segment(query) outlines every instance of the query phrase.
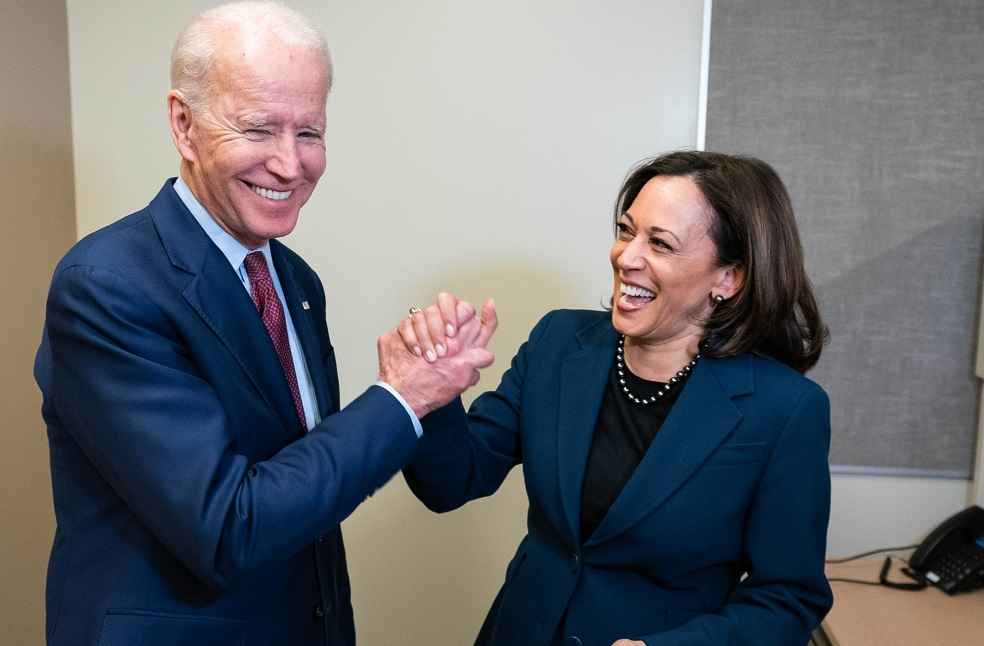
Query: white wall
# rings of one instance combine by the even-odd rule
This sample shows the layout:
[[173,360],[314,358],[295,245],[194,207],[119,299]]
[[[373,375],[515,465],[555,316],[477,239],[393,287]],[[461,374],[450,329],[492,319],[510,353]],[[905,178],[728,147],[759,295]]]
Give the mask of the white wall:
[[931,529],[944,519],[971,504],[968,498],[968,480],[958,480],[900,477],[837,475],[832,477],[832,504],[828,545],[828,556],[845,556],[873,549],[908,545],[920,542]]
[[[620,181],[632,162],[664,150],[695,145],[702,6],[701,0],[537,1],[421,0],[411,3],[306,0],[292,3],[324,26],[336,56],[336,86],[328,108],[328,169],[289,243],[319,271],[329,295],[329,321],[338,354],[344,400],[350,400],[375,378],[375,336],[397,323],[411,303],[425,304],[442,288],[474,300],[495,295],[502,325],[492,347],[499,358],[479,387],[491,388],[538,317],[554,307],[597,307],[610,288],[611,207]],[[370,644],[462,644],[471,642],[501,580],[506,562],[523,532],[525,504],[521,480],[513,473],[499,495],[450,515],[434,516],[412,499],[400,477],[374,496],[345,523],[360,642]],[[68,0],[78,231],[83,235],[145,204],[178,166],[166,128],[164,108],[169,50],[180,27],[207,2],[117,2]]]

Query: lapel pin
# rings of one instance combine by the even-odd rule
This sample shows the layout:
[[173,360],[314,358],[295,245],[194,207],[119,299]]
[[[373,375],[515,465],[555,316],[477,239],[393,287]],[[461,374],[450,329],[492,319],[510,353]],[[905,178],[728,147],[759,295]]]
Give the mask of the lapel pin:
[[310,306],[308,301],[305,300],[301,302],[301,305],[304,310],[310,310]]

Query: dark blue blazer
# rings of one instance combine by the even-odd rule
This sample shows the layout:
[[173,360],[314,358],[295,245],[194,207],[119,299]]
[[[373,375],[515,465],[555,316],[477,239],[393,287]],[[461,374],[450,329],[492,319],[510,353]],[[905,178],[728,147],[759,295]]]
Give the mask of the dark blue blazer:
[[48,299],[45,328],[35,367],[48,433],[57,528],[47,578],[47,637],[49,645],[170,646],[354,644],[354,628],[340,522],[409,460],[417,442],[408,414],[387,391],[373,386],[341,412],[334,354],[325,322],[325,294],[313,270],[282,244],[271,240],[272,253],[316,392],[322,422],[307,434],[301,432],[277,355],[253,304],[233,269],[179,200],[169,180],[149,206],[85,238],[68,253],[55,270]]
[[521,463],[529,501],[528,530],[506,572],[505,580],[476,642],[496,646],[546,646],[553,644],[608,646],[621,637],[642,640],[649,646],[806,645],[812,631],[830,607],[832,598],[823,570],[830,490],[828,465],[829,403],[823,389],[791,369],[768,358],[746,354],[726,359],[701,359],[644,458],[592,536],[579,536],[583,475],[617,340],[608,312],[556,311],[544,317],[518,352],[497,390],[478,397],[466,415],[460,400],[424,418],[424,437],[405,476],[414,493],[433,511],[447,511],[495,491],[513,466]]

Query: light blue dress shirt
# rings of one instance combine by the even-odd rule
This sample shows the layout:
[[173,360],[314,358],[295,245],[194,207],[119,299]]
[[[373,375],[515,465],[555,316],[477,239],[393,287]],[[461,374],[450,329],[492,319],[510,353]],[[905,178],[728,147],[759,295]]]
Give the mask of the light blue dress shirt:
[[[320,416],[317,405],[317,399],[304,356],[275,266],[272,260],[269,242],[256,249],[248,249],[217,224],[197,199],[183,179],[179,177],[174,184],[174,190],[207,235],[228,260],[248,293],[250,292],[250,283],[244,264],[245,256],[255,251],[261,251],[265,259],[274,286],[282,307],[286,323],[289,345],[305,416],[305,424],[308,431],[320,422]],[[399,393],[387,383],[380,381],[375,384],[391,393],[408,413],[418,438],[422,435],[422,427],[416,415]]]

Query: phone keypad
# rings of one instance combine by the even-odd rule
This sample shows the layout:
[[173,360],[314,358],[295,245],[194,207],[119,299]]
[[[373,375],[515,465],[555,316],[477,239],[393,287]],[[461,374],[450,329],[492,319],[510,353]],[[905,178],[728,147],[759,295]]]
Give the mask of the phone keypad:
[[965,583],[964,578],[980,568],[984,567],[984,550],[972,543],[970,546],[960,549],[941,558],[938,562],[934,564],[933,571],[941,580],[936,584],[946,592],[956,591],[958,584]]

